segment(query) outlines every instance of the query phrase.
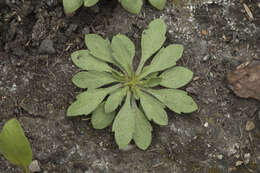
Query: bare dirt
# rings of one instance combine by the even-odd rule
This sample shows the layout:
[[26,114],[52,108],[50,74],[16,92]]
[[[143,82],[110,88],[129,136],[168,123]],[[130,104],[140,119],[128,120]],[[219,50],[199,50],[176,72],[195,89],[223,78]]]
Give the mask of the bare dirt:
[[[0,127],[8,120],[15,117],[20,121],[31,144],[34,154],[33,158],[39,162],[42,173],[137,173],[141,172],[168,173],[216,173],[237,172],[241,173],[254,172],[260,172],[260,102],[253,99],[245,99],[237,96],[229,89],[226,78],[227,73],[246,61],[260,61],[260,6],[257,1],[219,0],[205,0],[174,3],[169,1],[165,10],[157,11],[147,3],[138,16],[130,14],[121,8],[117,1],[102,1],[96,6],[92,8],[81,8],[74,16],[66,17],[63,11],[61,1],[55,0],[5,0],[0,0]],[[154,125],[153,138],[152,144],[147,151],[141,151],[132,144],[127,151],[122,151],[117,148],[110,128],[103,130],[94,130],[86,116],[70,119],[65,116],[66,110],[81,90],[72,85],[71,78],[78,70],[71,62],[70,54],[76,50],[86,48],[84,44],[84,34],[95,33],[110,38],[118,33],[126,34],[135,42],[137,51],[140,51],[140,39],[142,30],[148,25],[150,21],[159,16],[166,21],[168,28],[166,45],[173,43],[182,43],[185,48],[183,59],[178,63],[189,68],[195,73],[195,80],[185,88],[196,101],[200,109],[194,113],[186,115],[178,115],[168,110],[169,125],[162,127]],[[10,164],[0,155],[0,173],[12,173],[23,172],[18,168]],[[242,3],[246,4],[253,14],[254,19],[249,18]],[[252,129],[245,128],[249,121],[256,126]]]

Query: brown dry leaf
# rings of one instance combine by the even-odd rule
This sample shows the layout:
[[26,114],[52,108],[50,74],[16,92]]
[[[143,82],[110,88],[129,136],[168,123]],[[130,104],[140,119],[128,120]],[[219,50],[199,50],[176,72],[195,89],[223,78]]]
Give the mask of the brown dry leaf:
[[227,76],[228,83],[230,87],[235,93],[238,96],[244,98],[252,98],[256,99],[260,101],[260,64],[257,65],[247,66],[243,68],[240,68],[228,73]]

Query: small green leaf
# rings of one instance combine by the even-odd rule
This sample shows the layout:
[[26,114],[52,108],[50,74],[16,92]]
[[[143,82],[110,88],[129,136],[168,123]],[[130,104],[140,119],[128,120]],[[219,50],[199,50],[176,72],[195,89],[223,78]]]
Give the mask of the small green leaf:
[[21,167],[27,172],[29,173],[28,168],[28,167],[32,160],[32,152],[29,141],[28,140],[24,134],[22,127],[21,127],[19,122],[15,119],[10,119],[4,126],[1,133],[0,134],[0,153],[2,153],[7,160],[13,164],[17,165]]
[[184,113],[190,113],[196,111],[198,108],[197,104],[196,104],[192,98],[193,97],[188,96],[186,92],[181,90],[175,89],[165,89],[155,90],[149,89],[148,92],[155,96],[158,99],[163,103],[170,109],[175,112],[179,114],[183,112]]
[[141,42],[141,46],[142,52],[141,61],[138,67],[137,74],[140,74],[141,71],[147,59],[148,59],[157,51],[161,48],[166,39],[165,35],[166,33],[166,26],[165,22],[161,19],[155,19],[149,24],[147,29],[143,31],[142,36]]
[[111,67],[108,65],[103,61],[99,60],[90,54],[88,50],[78,50],[80,51],[76,51],[73,53],[71,55],[72,60],[75,65],[84,70],[88,70],[103,71],[111,72]]
[[142,78],[151,73],[161,71],[174,66],[176,65],[176,61],[177,61],[181,58],[183,51],[183,46],[179,44],[173,44],[166,47],[167,48],[162,48],[156,55],[153,59],[150,65],[146,66],[140,76],[140,78]]
[[81,88],[85,88],[94,89],[117,81],[112,75],[112,74],[106,72],[92,71],[83,71],[78,73],[72,78],[72,82],[78,87]]
[[115,64],[115,62],[112,58],[112,52],[110,44],[110,41],[106,39],[106,40],[101,37],[101,36],[94,34],[87,34],[85,37],[85,41],[86,45],[90,51],[91,54],[96,57],[104,61]]
[[139,94],[141,102],[141,104],[145,113],[145,114],[149,120],[153,120],[156,123],[160,125],[167,125],[168,123],[168,117],[166,111],[165,111],[163,106],[160,103],[158,104],[159,101],[155,98],[152,96],[145,93],[141,91]]
[[133,137],[134,129],[135,131],[135,115],[131,106],[130,102],[131,96],[130,92],[128,92],[126,100],[123,106],[117,115],[115,119],[113,124],[112,131],[115,132],[115,138],[117,145],[118,143],[119,148],[124,149],[129,144]]
[[118,85],[116,85],[109,88],[91,89],[86,91],[82,93],[77,96],[77,100],[70,105],[67,111],[67,116],[72,117],[72,116],[87,115],[94,111],[103,100],[106,96],[108,94],[111,92],[112,92],[120,86]]
[[109,126],[112,122],[115,116],[115,112],[107,113],[105,113],[104,107],[105,103],[104,102],[100,104],[98,108],[94,111],[92,115],[91,122],[94,128],[97,129],[103,129]]
[[142,111],[140,110],[136,107],[135,112],[135,130],[133,135],[133,139],[135,143],[140,149],[145,150],[150,146],[152,139],[152,127],[150,123],[146,118]]
[[162,73],[160,76],[162,78],[162,82],[159,84],[162,86],[170,88],[179,88],[186,85],[187,84],[191,81],[193,76],[193,72],[190,70],[186,68],[179,66],[172,68]]
[[148,1],[152,4],[151,5],[160,10],[163,10],[165,6],[167,0],[150,0]]
[[84,6],[86,7],[90,7],[96,4],[99,0],[84,0]]
[[151,78],[150,78],[146,80],[144,80],[144,86],[147,87],[154,87],[160,84],[162,80],[162,78],[160,77],[153,77]]
[[121,88],[110,94],[110,95],[107,99],[105,103],[105,112],[108,113],[115,111],[116,109],[121,103],[123,99],[127,92],[128,88],[129,87],[123,87],[125,88]]
[[111,46],[113,51],[113,55],[115,59],[125,70],[130,75],[132,71],[132,66],[133,60],[135,53],[135,47],[133,43],[129,38],[124,35],[120,34],[114,36],[112,40]]
[[141,10],[143,4],[143,0],[119,0],[119,1],[123,7],[125,9],[129,12],[135,14],[139,14],[139,13]]
[[83,0],[63,0],[63,2],[64,10],[66,14],[70,14],[74,12],[79,8],[80,8],[83,3]]

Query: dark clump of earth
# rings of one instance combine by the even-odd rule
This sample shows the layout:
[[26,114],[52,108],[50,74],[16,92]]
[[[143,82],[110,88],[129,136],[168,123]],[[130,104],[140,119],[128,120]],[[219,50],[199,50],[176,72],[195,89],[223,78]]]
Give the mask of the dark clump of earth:
[[[240,98],[230,87],[226,75],[245,62],[260,62],[260,4],[256,1],[219,0],[183,1],[168,1],[166,8],[162,12],[155,9],[146,2],[139,15],[133,15],[124,10],[116,0],[110,1],[101,0],[96,6],[89,8],[82,7],[72,16],[66,16],[63,11],[62,2],[57,0],[0,0],[0,128],[8,120],[15,117],[19,120],[31,144],[33,152],[33,160],[36,160],[42,173],[117,173],[124,172],[137,173],[141,172],[176,173],[213,173],[236,172],[240,173],[253,172],[260,172],[260,101],[252,98]],[[93,33],[110,38],[119,33],[127,35],[136,45],[137,54],[140,54],[140,40],[142,31],[152,20],[159,17],[164,19],[168,28],[166,46],[173,43],[183,44],[185,48],[183,58],[177,63],[190,69],[194,72],[194,80],[184,88],[196,101],[199,107],[198,111],[191,114],[178,115],[168,110],[169,124],[161,127],[154,125],[152,145],[145,151],[138,150],[132,143],[126,151],[118,150],[110,127],[103,130],[93,130],[88,117],[66,118],[66,110],[82,90],[75,87],[71,81],[72,77],[79,69],[73,65],[70,56],[72,52],[81,49],[86,49],[84,42],[84,34]],[[23,171],[10,163],[0,154],[0,173],[14,173]],[[250,19],[243,3],[251,10],[254,19]]]

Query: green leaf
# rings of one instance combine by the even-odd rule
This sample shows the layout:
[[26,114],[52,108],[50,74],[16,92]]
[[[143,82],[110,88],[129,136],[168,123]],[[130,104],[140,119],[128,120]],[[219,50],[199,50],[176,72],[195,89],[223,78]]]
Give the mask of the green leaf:
[[186,68],[179,66],[172,68],[162,73],[160,76],[162,78],[162,82],[159,84],[162,86],[170,88],[179,88],[186,85],[187,84],[191,81],[193,76],[193,72],[190,70]]
[[84,6],[86,7],[90,7],[96,4],[99,0],[84,0]]
[[165,22],[161,19],[155,19],[149,24],[147,29],[143,31],[142,36],[141,42],[141,46],[142,52],[141,61],[138,67],[137,74],[140,74],[141,70],[147,59],[148,59],[157,51],[161,48],[166,39],[165,35],[166,33],[166,26]]
[[100,104],[98,108],[94,111],[92,115],[91,122],[94,128],[97,129],[103,129],[109,126],[112,122],[115,116],[115,112],[107,113],[105,113],[104,107],[105,103],[104,102]]
[[156,55],[153,59],[150,65],[146,66],[140,76],[140,78],[142,78],[151,73],[164,70],[171,67],[175,66],[177,61],[181,58],[183,51],[183,46],[179,44],[173,44],[166,47],[167,48],[162,48]]
[[87,34],[85,37],[85,41],[86,45],[90,51],[91,54],[96,57],[104,61],[115,64],[115,62],[112,58],[112,52],[110,44],[110,41],[106,39],[106,40],[101,37],[101,36],[94,34]]
[[72,60],[75,65],[84,70],[88,70],[103,71],[111,72],[111,67],[108,65],[103,61],[99,60],[90,54],[88,50],[78,50],[80,51],[76,51],[73,53],[71,55]]
[[123,106],[117,115],[115,119],[113,124],[112,131],[115,132],[115,139],[120,149],[124,149],[129,144],[132,139],[134,131],[135,131],[135,115],[131,106],[130,102],[131,96],[130,92],[128,92],[126,100]]
[[144,81],[144,86],[147,87],[154,87],[160,84],[162,80],[162,78],[160,77],[154,77],[150,78]]
[[83,3],[83,0],[63,0],[63,2],[64,10],[66,14],[70,14],[74,12],[79,8],[80,8]]
[[146,94],[146,93],[141,91],[139,94],[140,98],[141,106],[142,106],[145,113],[145,114],[150,121],[153,120],[156,124],[163,125],[167,125],[168,123],[168,117],[166,111],[165,111],[163,106],[161,105],[157,99],[150,95]]
[[175,112],[179,114],[183,112],[184,113],[190,113],[196,111],[198,108],[197,104],[196,104],[192,98],[193,97],[188,96],[186,92],[181,90],[175,89],[164,89],[156,90],[148,89],[150,90],[146,90],[153,95],[163,103],[170,109]]
[[123,87],[125,88],[121,88],[110,94],[110,95],[107,99],[105,103],[105,112],[108,113],[115,111],[116,109],[121,103],[123,99],[127,92],[128,88],[129,87]]
[[91,89],[86,91],[82,93],[77,96],[77,100],[70,105],[67,111],[67,116],[72,117],[72,116],[87,115],[94,111],[103,100],[106,96],[108,94],[111,92],[112,92],[120,86],[118,85],[116,85],[109,88]]
[[135,143],[140,149],[145,150],[150,146],[152,139],[152,127],[150,123],[146,118],[142,111],[136,107],[135,112],[135,130],[133,135],[133,139]]
[[78,73],[72,78],[72,82],[78,87],[81,88],[85,88],[94,89],[117,81],[112,75],[112,74],[106,72],[90,71],[83,71]]
[[119,0],[119,1],[123,7],[125,9],[129,12],[135,14],[139,14],[139,13],[141,10],[143,4],[143,0]]
[[115,59],[125,70],[130,75],[132,72],[132,66],[133,60],[135,53],[135,47],[133,43],[129,38],[124,35],[120,34],[114,36],[112,40],[111,46],[113,51],[113,55]]
[[29,173],[28,168],[28,167],[32,160],[32,152],[29,141],[28,140],[24,134],[23,130],[19,122],[15,119],[10,119],[4,126],[1,133],[0,134],[0,153],[2,153],[7,160],[13,164],[17,165],[21,167],[27,172]]
[[160,10],[163,10],[165,6],[167,0],[150,0],[148,1],[152,4],[151,5]]

